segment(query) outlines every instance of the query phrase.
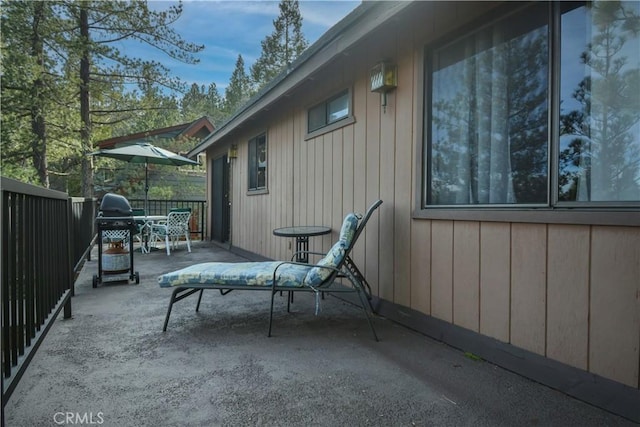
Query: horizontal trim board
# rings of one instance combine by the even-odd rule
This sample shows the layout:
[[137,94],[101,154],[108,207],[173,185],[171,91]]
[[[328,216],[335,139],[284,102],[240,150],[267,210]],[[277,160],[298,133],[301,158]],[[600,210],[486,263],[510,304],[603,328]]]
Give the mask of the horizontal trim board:
[[373,303],[376,313],[402,325],[463,351],[471,352],[496,365],[560,391],[566,394],[610,412],[640,423],[640,390],[562,363],[480,334],[402,306],[374,297]]
[[473,209],[462,208],[448,209],[437,209],[421,209],[414,211],[413,219],[478,221],[513,222],[555,224],[594,225],[627,226],[640,226],[640,210],[636,209],[619,210],[551,209],[546,208],[536,209],[485,209],[481,208]]
[[348,117],[332,123],[328,125],[322,127],[305,135],[304,140],[306,141],[331,132],[349,125],[355,123],[355,116],[348,116]]
[[[489,362],[522,376],[541,383],[575,398],[640,424],[640,390],[562,363],[444,321],[403,306],[373,296],[371,303],[376,314],[462,351],[467,351],[477,355]],[[274,261],[243,249],[232,246],[229,251],[253,261]],[[334,296],[359,307],[358,299],[353,295]]]

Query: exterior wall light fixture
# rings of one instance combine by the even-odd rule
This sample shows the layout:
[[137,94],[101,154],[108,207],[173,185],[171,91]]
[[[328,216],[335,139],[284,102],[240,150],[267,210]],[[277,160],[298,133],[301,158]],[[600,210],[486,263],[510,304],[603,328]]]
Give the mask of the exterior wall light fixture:
[[370,91],[381,93],[381,105],[386,113],[387,97],[387,93],[397,87],[397,66],[387,61],[382,61],[374,66],[370,71]]
[[229,147],[227,155],[228,159],[236,159],[238,155],[238,150],[237,145],[233,144]]

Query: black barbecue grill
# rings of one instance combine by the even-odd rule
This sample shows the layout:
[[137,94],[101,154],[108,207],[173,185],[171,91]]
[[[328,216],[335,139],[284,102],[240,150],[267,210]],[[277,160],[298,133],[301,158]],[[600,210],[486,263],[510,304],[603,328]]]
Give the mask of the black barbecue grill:
[[[133,237],[137,232],[137,225],[133,217],[131,207],[127,199],[123,196],[107,192],[103,197],[98,215],[95,220],[98,234],[98,274],[93,276],[93,288],[103,281],[103,275],[120,275],[115,281],[123,281],[122,274],[129,273],[128,280],[135,280],[135,284],[139,284],[139,273],[134,271]],[[103,250],[104,243],[108,245],[107,249]]]

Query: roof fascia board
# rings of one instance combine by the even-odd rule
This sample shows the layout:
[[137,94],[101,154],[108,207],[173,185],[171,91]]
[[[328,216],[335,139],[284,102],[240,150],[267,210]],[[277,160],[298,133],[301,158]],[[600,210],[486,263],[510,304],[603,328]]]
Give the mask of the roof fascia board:
[[264,94],[245,104],[244,108],[228,121],[220,126],[216,131],[187,153],[187,157],[195,156],[217,142],[222,139],[256,114],[274,104],[285,94],[303,83],[308,77],[361,40],[374,30],[409,6],[412,2],[408,1],[390,2],[384,1],[366,5],[369,9],[364,12],[352,26],[348,26],[329,40],[316,47],[317,51],[308,56],[304,61],[287,74],[283,74],[271,89],[267,90]]
[[136,133],[123,136],[115,137],[99,141],[95,144],[101,148],[123,142],[126,142],[142,138],[151,137],[157,136],[166,133],[180,130],[181,131],[188,127],[189,123],[177,125],[146,131]]

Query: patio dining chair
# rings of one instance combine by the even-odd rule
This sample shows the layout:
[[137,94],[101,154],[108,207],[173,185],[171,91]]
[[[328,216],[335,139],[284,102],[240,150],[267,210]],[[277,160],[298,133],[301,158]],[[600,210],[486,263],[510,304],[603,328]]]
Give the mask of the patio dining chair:
[[171,247],[176,249],[181,238],[184,237],[186,241],[188,252],[191,252],[191,248],[189,222],[191,215],[191,211],[170,211],[165,222],[151,224],[151,235],[150,239],[154,247],[158,241],[164,240],[167,255],[170,255]]
[[[141,251],[143,253],[148,253],[148,248],[145,248],[144,241],[145,233],[148,233],[145,229],[146,222],[143,220],[135,220],[136,227],[137,231],[134,235],[137,241],[140,245]],[[136,216],[140,217],[146,214],[144,209],[140,209],[134,208],[132,211],[132,216],[136,217]]]

